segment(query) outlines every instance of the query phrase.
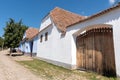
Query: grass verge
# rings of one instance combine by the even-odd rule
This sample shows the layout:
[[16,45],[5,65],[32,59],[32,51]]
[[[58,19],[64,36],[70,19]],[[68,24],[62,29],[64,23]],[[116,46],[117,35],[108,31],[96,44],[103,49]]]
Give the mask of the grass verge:
[[99,75],[94,73],[88,72],[82,72],[78,70],[69,70],[62,67],[59,67],[49,63],[36,59],[35,59],[31,61],[18,61],[18,62],[28,68],[33,72],[43,78],[43,80],[118,80],[115,78],[110,78]]

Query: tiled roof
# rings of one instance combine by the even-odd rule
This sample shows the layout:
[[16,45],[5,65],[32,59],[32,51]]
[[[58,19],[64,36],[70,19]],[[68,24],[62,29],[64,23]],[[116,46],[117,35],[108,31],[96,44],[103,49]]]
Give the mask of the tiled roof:
[[29,39],[33,38],[34,36],[38,34],[39,30],[35,28],[31,28],[31,27],[27,29],[26,32],[26,38]]
[[67,27],[75,23],[80,21],[81,20],[85,19],[85,16],[81,16],[77,14],[70,12],[60,8],[57,7],[51,11],[50,14],[51,17],[57,28],[61,30],[63,32],[65,32]]
[[[70,25],[71,26],[76,24],[79,23],[89,20],[102,15],[107,13],[115,9],[120,8],[120,3],[118,3],[118,4],[112,7],[102,11],[91,16],[87,18],[75,23]],[[113,13],[113,15],[114,15],[114,14]]]
[[63,32],[66,32],[66,28],[71,27],[73,25],[86,21],[94,18],[100,16],[113,10],[120,7],[120,3],[117,5],[102,11],[89,17],[79,15],[65,10],[57,7],[50,12],[49,14],[57,28]]

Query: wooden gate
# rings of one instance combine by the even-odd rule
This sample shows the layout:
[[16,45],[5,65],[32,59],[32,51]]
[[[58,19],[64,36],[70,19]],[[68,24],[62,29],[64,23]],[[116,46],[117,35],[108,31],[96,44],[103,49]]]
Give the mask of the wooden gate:
[[77,67],[81,69],[92,71],[108,76],[116,76],[115,61],[114,53],[113,40],[113,34],[112,29],[111,27],[107,27],[102,25],[102,27],[100,27],[94,28],[96,27],[90,28],[83,33],[78,36],[76,40],[77,50]]

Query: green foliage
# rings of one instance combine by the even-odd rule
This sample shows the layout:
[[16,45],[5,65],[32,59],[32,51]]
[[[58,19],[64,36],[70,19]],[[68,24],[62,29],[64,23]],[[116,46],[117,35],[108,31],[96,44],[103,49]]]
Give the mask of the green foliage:
[[15,22],[14,19],[10,18],[10,20],[6,23],[6,27],[4,29],[4,36],[3,34],[4,38],[4,46],[8,48],[13,48],[18,47],[20,42],[22,39],[23,35],[25,31],[28,27],[22,24],[22,20],[18,21],[20,22]]

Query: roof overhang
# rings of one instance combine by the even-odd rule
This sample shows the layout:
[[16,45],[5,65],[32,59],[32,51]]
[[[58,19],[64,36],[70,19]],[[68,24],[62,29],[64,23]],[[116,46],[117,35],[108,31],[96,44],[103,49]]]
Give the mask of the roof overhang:
[[94,30],[99,29],[111,29],[112,27],[112,25],[106,24],[96,24],[92,25],[85,27],[82,28],[73,34],[74,36],[78,36],[84,34],[84,33],[94,29]]
[[84,22],[88,20],[93,19],[100,16],[110,12],[116,9],[119,9],[120,7],[120,3],[118,3],[118,4],[107,9],[97,13],[82,20],[80,20],[80,21],[70,25],[68,26],[71,27],[74,25],[78,24],[82,22]]

